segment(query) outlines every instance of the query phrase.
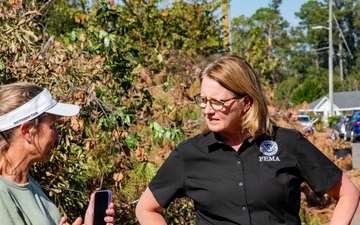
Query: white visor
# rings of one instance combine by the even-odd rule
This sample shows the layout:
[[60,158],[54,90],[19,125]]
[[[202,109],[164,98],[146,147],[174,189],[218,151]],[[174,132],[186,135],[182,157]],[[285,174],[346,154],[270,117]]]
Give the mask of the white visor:
[[73,116],[79,113],[79,106],[70,104],[60,103],[53,99],[51,94],[45,89],[42,92],[28,102],[16,109],[4,115],[0,116],[0,132],[5,131],[20,125],[25,121],[29,121],[39,116],[45,112],[61,116]]

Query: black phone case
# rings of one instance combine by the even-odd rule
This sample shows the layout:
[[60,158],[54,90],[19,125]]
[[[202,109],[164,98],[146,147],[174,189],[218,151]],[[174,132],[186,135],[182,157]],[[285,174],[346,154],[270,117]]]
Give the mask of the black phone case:
[[106,225],[106,223],[104,220],[104,219],[107,215],[106,214],[106,209],[108,209],[109,205],[112,200],[112,195],[111,191],[107,190],[103,190],[99,191],[96,191],[95,193],[95,197],[94,216],[94,220],[93,225]]

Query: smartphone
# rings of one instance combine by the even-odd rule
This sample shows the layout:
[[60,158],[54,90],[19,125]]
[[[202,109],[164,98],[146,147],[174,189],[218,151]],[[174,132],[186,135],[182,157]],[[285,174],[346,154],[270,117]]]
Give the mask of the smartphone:
[[106,225],[106,223],[103,219],[107,216],[106,211],[109,207],[109,205],[112,201],[112,192],[109,190],[100,190],[95,192],[95,197],[94,216],[94,220],[93,225]]

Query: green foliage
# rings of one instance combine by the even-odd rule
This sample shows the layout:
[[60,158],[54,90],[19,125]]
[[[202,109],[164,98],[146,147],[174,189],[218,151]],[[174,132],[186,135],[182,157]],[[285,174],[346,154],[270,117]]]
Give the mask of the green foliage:
[[[192,96],[199,91],[198,74],[206,59],[216,53],[222,52],[221,24],[215,13],[222,2],[215,0],[174,1],[170,6],[159,0],[138,1],[134,0],[124,0],[122,5],[109,6],[107,2],[102,1],[86,9],[87,1],[72,1],[38,2],[34,5],[14,6],[7,2],[1,2],[0,39],[0,84],[21,81],[35,82],[49,89],[58,100],[78,104],[81,108],[79,116],[61,121],[58,128],[62,138],[49,163],[35,165],[31,173],[69,221],[84,215],[90,192],[100,188],[108,188],[113,191],[117,212],[120,216],[117,222],[124,224],[135,224],[134,208],[137,200],[163,160],[176,144],[199,131],[201,111],[193,102]],[[306,101],[310,102],[327,93],[327,54],[313,50],[327,43],[327,30],[311,30],[311,26],[322,25],[327,21],[326,10],[320,2],[310,1],[303,6],[297,15],[301,21],[299,27],[288,29],[289,23],[280,17],[279,7],[280,1],[275,0],[268,8],[259,9],[251,18],[239,17],[232,20],[232,51],[248,59],[260,77],[263,84],[276,89],[274,100],[284,108]],[[338,54],[335,54],[334,90],[356,90],[360,89],[359,76],[360,66],[359,53],[352,58],[344,52],[345,80],[337,79],[339,69]],[[339,23],[353,53],[358,45],[359,17],[351,7],[351,1],[337,2]],[[187,199],[178,199],[163,213],[171,224],[194,224],[193,203]],[[335,44],[337,50],[340,43],[337,38]]]
[[155,139],[159,139],[161,142],[164,137],[170,141],[176,144],[178,144],[183,138],[183,131],[180,129],[165,128],[161,126],[156,121],[155,123],[154,121],[149,123],[149,126],[152,131],[152,135]]
[[279,3],[273,2],[274,9],[268,8],[261,8],[257,10],[255,14],[248,18],[241,16],[232,20],[232,52],[238,54],[244,55],[253,66],[254,68],[261,76],[263,84],[270,83],[270,85],[275,85],[284,80],[282,73],[282,62],[286,57],[285,52],[288,48],[287,43],[289,38],[285,29],[289,26],[288,22],[283,20],[276,8]]
[[193,209],[194,207],[193,202],[188,198],[184,198],[182,199],[177,199],[171,203],[167,209],[163,212],[165,218],[169,225],[170,224],[182,224],[195,225],[195,217]]
[[80,9],[76,7],[69,7],[68,2],[64,1],[59,1],[55,4],[51,4],[47,9],[47,14],[52,16],[45,16],[43,21],[47,26],[48,29],[47,32],[57,37],[57,38],[61,37],[65,38],[64,36],[67,32],[72,31],[83,28],[82,21],[86,16],[84,12]]
[[334,126],[339,120],[341,116],[339,115],[335,116],[328,117],[328,119],[329,127],[334,127]]
[[292,93],[290,97],[291,101],[295,103],[295,104],[299,104],[305,101],[308,103],[314,101],[320,97],[326,95],[327,91],[322,88],[327,85],[319,85],[319,83],[326,83],[326,79],[318,77],[312,78],[314,77],[308,77],[310,78],[306,78],[304,82],[296,88],[295,89]]
[[322,225],[323,224],[320,218],[316,216],[315,217],[311,219],[309,225]]
[[[40,28],[39,24],[33,22],[38,12],[31,7],[26,13],[17,14],[17,11],[13,9],[9,3],[5,2],[0,2],[0,8],[4,9],[2,14],[2,18],[0,21],[0,65],[0,83],[10,83],[28,76],[33,73],[38,74],[43,74],[45,68],[36,65],[41,62],[41,58],[43,55],[41,49],[46,49],[47,45],[44,46],[43,40],[39,33]],[[12,76],[12,74],[16,74],[16,76]]]
[[140,163],[134,164],[134,168],[131,170],[126,171],[124,174],[124,179],[132,182],[125,182],[122,184],[122,188],[123,198],[127,200],[128,201],[133,201],[133,200],[138,198],[141,194],[140,190],[144,189],[146,186],[156,174],[157,168],[153,163],[145,162]]
[[[47,88],[62,101],[78,104],[81,108],[80,116],[62,121],[58,128],[63,137],[50,162],[45,164],[36,164],[33,168],[32,174],[70,222],[76,217],[84,215],[90,193],[96,189],[107,188],[113,190],[115,202],[119,211],[127,213],[120,219],[127,224],[134,223],[132,202],[140,197],[141,192],[156,172],[158,165],[147,161],[146,150],[148,144],[144,140],[155,139],[159,148],[166,145],[172,146],[185,138],[182,126],[187,118],[177,114],[181,105],[172,106],[174,98],[155,100],[149,88],[153,81],[162,83],[161,79],[154,79],[153,74],[162,71],[175,75],[166,77],[162,90],[183,95],[191,80],[178,71],[193,69],[195,58],[202,54],[208,55],[221,49],[221,42],[219,21],[214,20],[214,12],[218,6],[217,2],[190,3],[179,1],[171,7],[156,7],[156,0],[145,5],[136,1],[122,6],[109,7],[105,1],[88,11],[60,2],[41,6],[43,10],[49,12],[40,18],[36,10],[25,13],[19,13],[9,5],[1,23],[1,41],[0,83],[8,83],[20,80],[37,83]],[[140,136],[137,127],[152,130],[149,137]],[[183,64],[177,66],[178,57],[182,58]],[[184,15],[183,9],[189,13]]]
[[296,78],[291,78],[283,82],[279,85],[275,91],[274,96],[274,100],[280,107],[281,108],[288,108],[293,105],[295,105],[290,101],[289,97],[293,91],[299,84]]
[[197,1],[190,3],[182,0],[174,2],[170,7],[158,7],[162,2],[158,0],[154,0],[150,1],[146,4],[138,1],[124,0],[125,6],[124,15],[127,19],[132,18],[134,29],[130,32],[133,42],[137,42],[140,47],[153,48],[161,51],[162,49],[185,50],[194,50],[199,53],[204,54],[209,54],[218,51],[221,46],[220,32],[221,33],[219,21],[213,19],[214,12],[218,8],[220,3],[214,0],[210,1],[201,1],[201,5]]
[[302,208],[300,208],[299,216],[302,223],[307,224],[308,218],[306,216],[306,211]]

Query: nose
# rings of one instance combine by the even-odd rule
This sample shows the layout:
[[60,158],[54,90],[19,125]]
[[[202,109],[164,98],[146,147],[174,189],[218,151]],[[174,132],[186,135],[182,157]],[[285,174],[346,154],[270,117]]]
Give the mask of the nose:
[[206,103],[206,106],[202,109],[204,114],[209,114],[214,112],[214,110],[210,104],[210,103],[208,100]]

